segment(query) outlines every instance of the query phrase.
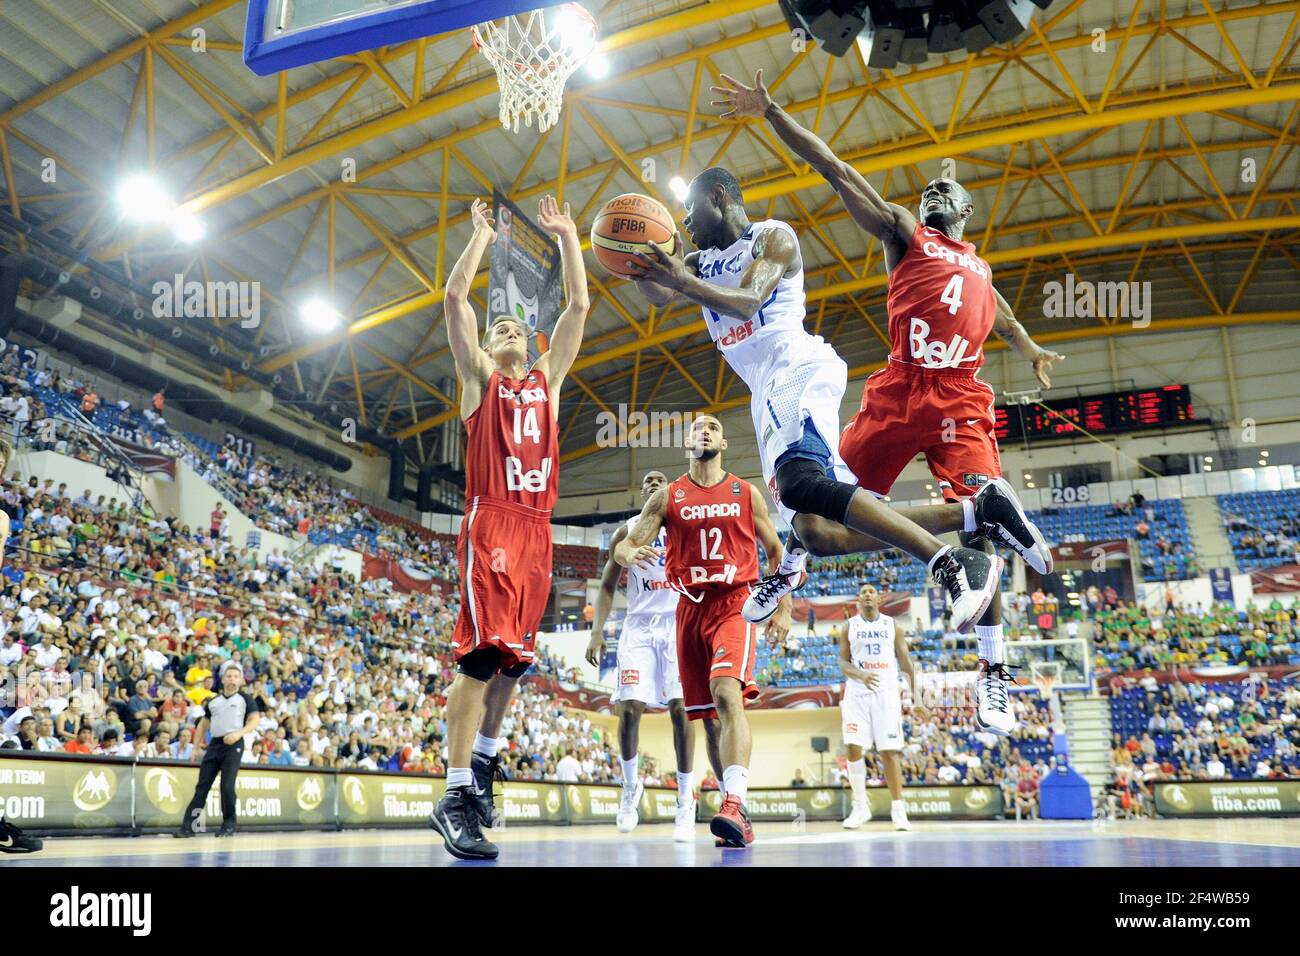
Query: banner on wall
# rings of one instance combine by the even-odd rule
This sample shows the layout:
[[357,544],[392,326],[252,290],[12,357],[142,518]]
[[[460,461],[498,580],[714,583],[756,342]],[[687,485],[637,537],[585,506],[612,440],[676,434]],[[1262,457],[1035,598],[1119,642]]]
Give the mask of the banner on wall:
[[1232,571],[1227,568],[1211,568],[1209,574],[1212,590],[1212,598],[1214,602],[1222,602],[1233,603],[1234,597],[1232,579]]
[[559,248],[553,237],[540,228],[530,217],[495,190],[493,198],[497,239],[489,250],[488,323],[498,316],[508,315],[523,322],[530,330],[529,361],[535,361],[549,346],[549,337],[561,312],[561,266]]
[[[847,815],[845,804],[846,791],[829,788],[793,788],[785,789],[749,788],[746,799],[746,805],[752,819],[756,821],[787,821],[796,826],[803,822],[841,820]],[[701,793],[699,804],[700,820],[708,820],[720,810],[723,795],[717,790],[708,790]]]
[[363,556],[362,576],[363,580],[386,579],[391,582],[394,590],[403,593],[443,593],[445,582],[434,577],[429,570],[410,561],[400,560],[380,555],[367,554]]
[[1187,782],[1158,782],[1154,785],[1156,811],[1161,816],[1210,816],[1231,817],[1300,815],[1300,780],[1259,781]]
[[[792,619],[796,626],[807,619],[808,610],[812,610],[818,622],[828,621],[838,625],[857,613],[856,596],[820,596],[808,598],[798,598],[793,601]],[[888,592],[883,592],[880,610],[883,615],[896,617],[910,613],[911,595],[905,592]]]
[[1284,593],[1300,591],[1300,565],[1291,564],[1259,569],[1251,572],[1250,577],[1252,588],[1255,593]]

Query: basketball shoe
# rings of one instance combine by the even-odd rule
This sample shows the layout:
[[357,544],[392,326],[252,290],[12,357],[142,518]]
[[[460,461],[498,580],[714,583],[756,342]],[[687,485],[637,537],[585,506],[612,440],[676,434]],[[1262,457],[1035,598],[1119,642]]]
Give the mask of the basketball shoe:
[[982,658],[978,664],[978,674],[976,682],[976,722],[978,727],[1001,736],[1008,736],[1014,728],[1016,721],[1010,705],[1007,684],[1015,682],[1004,663],[991,664]]
[[442,836],[446,850],[456,858],[464,860],[495,860],[499,853],[498,847],[486,839],[481,832],[480,819],[476,796],[468,787],[455,787],[447,790],[428,819],[428,825]]
[[865,823],[870,821],[872,817],[868,803],[864,801],[860,802],[854,801],[849,815],[842,823],[842,827],[846,829],[858,829]]
[[802,587],[807,580],[807,572],[802,570],[786,575],[776,574],[768,575],[753,587],[742,608],[742,615],[749,623],[760,623],[770,618],[777,610],[781,599]]
[[498,814],[494,802],[494,782],[499,779],[503,781],[508,779],[507,773],[501,762],[499,755],[488,756],[474,752],[471,756],[471,770],[474,781],[472,800],[483,827],[492,828],[496,823]]
[[22,853],[31,853],[39,851],[43,848],[43,840],[27,835],[19,828],[0,817],[0,852],[17,854]]
[[629,791],[625,786],[622,790],[619,807],[616,816],[616,827],[620,833],[629,833],[636,827],[639,821],[639,805],[644,793],[644,786],[642,782],[638,781],[634,790]]
[[974,498],[975,517],[977,525],[975,535],[1012,550],[1040,575],[1052,574],[1053,562],[1051,551],[1040,531],[1027,516],[1012,486],[1002,478],[995,478],[986,483]]
[[696,801],[692,798],[688,798],[684,803],[679,803],[677,808],[674,825],[673,840],[678,843],[693,843],[695,838]]
[[947,592],[951,605],[951,626],[960,633],[970,632],[989,606],[1001,583],[1001,574],[1004,564],[1000,557],[967,548],[951,548],[933,561],[931,572],[934,579]]
[[719,812],[710,821],[710,831],[721,841],[720,845],[735,847],[744,847],[754,842],[754,835],[751,820],[746,808],[738,796],[727,794]]

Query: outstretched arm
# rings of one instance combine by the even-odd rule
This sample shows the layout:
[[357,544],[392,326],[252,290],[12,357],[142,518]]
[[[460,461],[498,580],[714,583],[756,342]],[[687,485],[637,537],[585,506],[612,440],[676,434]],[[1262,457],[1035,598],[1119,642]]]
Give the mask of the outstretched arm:
[[[487,357],[479,342],[476,314],[469,302],[469,291],[485,250],[496,240],[491,210],[485,202],[476,199],[470,209],[475,232],[449,274],[445,289],[444,312],[447,324],[449,346],[462,387],[462,409],[465,414],[477,407],[479,386],[486,381],[490,372]],[[468,400],[470,391],[474,392],[472,403]]]
[[610,612],[622,569],[614,558],[614,551],[627,535],[628,530],[626,525],[622,525],[615,531],[610,543],[610,552],[602,572],[601,583],[595,599],[591,636],[585,657],[592,666],[599,667],[605,651],[605,644],[603,631]]
[[796,241],[783,229],[767,229],[758,236],[753,249],[754,259],[736,288],[726,288],[711,284],[698,277],[694,267],[668,254],[652,241],[653,255],[634,254],[628,264],[641,271],[637,279],[648,279],[658,286],[674,290],[704,307],[725,315],[748,319],[757,315],[782,277],[800,259]]
[[1011,307],[995,288],[997,307],[993,330],[1010,347],[1015,349],[1025,358],[1031,362],[1037,379],[1044,388],[1051,388],[1049,373],[1054,362],[1064,360],[1064,356],[1051,350],[1045,349],[1035,343],[1021,323],[1017,320]]
[[[784,548],[772,522],[765,499],[756,486],[750,483],[752,510],[756,535],[767,556],[767,569],[769,574],[777,574],[784,554]],[[791,623],[792,599],[788,593],[781,600],[775,613],[769,620],[765,628],[765,635],[771,645],[784,640],[790,629]]]
[[590,306],[586,275],[577,228],[571,217],[568,202],[561,209],[553,196],[544,196],[539,202],[538,224],[559,239],[566,304],[554,327],[548,351],[538,361],[554,394],[558,395],[560,388],[580,349]]
[[772,99],[762,81],[762,70],[758,70],[752,88],[725,74],[720,76],[726,86],[711,88],[720,98],[712,102],[725,107],[722,118],[765,118],[780,138],[796,155],[824,177],[839,194],[852,218],[864,229],[894,251],[904,253],[916,226],[915,216],[903,207],[885,201],[857,170],[837,157],[827,144],[812,132],[802,127]]
[[655,540],[664,521],[667,505],[667,487],[657,490],[646,503],[636,524],[620,543],[610,551],[616,563],[623,567],[637,566],[648,570],[663,554],[649,543]]

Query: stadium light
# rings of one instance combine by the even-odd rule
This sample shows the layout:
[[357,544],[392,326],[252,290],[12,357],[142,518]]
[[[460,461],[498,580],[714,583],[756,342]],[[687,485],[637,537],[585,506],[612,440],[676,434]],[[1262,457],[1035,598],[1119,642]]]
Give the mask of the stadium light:
[[684,202],[688,194],[688,185],[682,176],[675,176],[670,179],[668,186],[671,192],[679,202]]
[[118,186],[116,196],[117,202],[124,218],[138,222],[161,221],[171,213],[175,205],[174,201],[158,178],[150,173],[138,173],[127,177]]
[[602,52],[598,51],[593,53],[586,63],[586,69],[588,74],[595,79],[601,79],[608,75],[610,68],[610,62],[608,56]]
[[200,219],[192,213],[182,209],[177,209],[172,216],[172,228],[175,235],[180,241],[189,244],[195,243],[201,240],[206,234],[206,228]]
[[339,313],[327,302],[318,298],[310,300],[303,305],[300,311],[301,317],[306,325],[317,331],[329,331],[336,327],[340,318]]

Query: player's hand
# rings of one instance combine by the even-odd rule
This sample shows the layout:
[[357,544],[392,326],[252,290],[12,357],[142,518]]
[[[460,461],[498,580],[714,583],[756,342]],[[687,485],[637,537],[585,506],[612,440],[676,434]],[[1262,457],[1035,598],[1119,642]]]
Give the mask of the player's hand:
[[724,107],[725,111],[720,114],[723,119],[762,118],[772,103],[769,93],[762,80],[762,72],[760,68],[755,75],[753,87],[747,86],[726,74],[720,74],[721,80],[726,86],[712,86],[710,91],[720,97],[711,101],[711,105]]
[[238,732],[231,732],[231,733],[224,735],[222,739],[225,744],[231,746],[236,745],[243,735]]
[[913,703],[910,709],[911,716],[915,721],[923,723],[928,721],[929,714],[926,708],[919,704]]
[[863,671],[860,676],[862,682],[868,691],[875,691],[879,683],[879,679],[877,675],[873,673]]
[[[685,264],[684,260],[676,255],[669,255],[663,247],[652,241],[647,244],[651,247],[651,254],[633,253],[626,265],[633,274],[633,280],[649,281],[672,290],[680,291],[690,278],[690,273]],[[676,242],[676,251],[680,253],[681,247],[680,237]]]
[[489,245],[495,242],[497,234],[494,228],[493,212],[490,206],[482,200],[476,198],[471,207],[471,219],[476,232],[485,232],[489,238]]
[[1032,366],[1037,379],[1044,388],[1051,388],[1051,381],[1049,375],[1053,363],[1064,360],[1064,356],[1051,350],[1039,348],[1038,352],[1032,360]]
[[544,230],[558,237],[577,234],[577,227],[571,217],[569,203],[564,203],[562,210],[554,196],[546,195],[539,200],[538,224]]
[[663,551],[651,545],[642,545],[634,550],[629,557],[628,567],[634,566],[642,570],[649,570],[658,565],[660,560],[663,556]]
[[788,596],[781,601],[776,612],[768,621],[764,629],[764,633],[770,647],[774,647],[784,642],[791,628],[791,618],[792,602]]
[[601,633],[593,632],[592,636],[585,653],[585,659],[594,667],[600,667],[606,651],[606,643]]

